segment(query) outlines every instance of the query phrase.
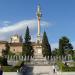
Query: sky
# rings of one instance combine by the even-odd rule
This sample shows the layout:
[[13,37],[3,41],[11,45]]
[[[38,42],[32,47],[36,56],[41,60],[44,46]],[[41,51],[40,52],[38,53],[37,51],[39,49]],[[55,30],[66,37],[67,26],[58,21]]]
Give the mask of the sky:
[[[41,35],[42,37],[44,30],[46,31],[48,38],[49,41],[51,45],[52,50],[53,49],[58,47],[58,45],[59,39],[63,36],[67,36],[70,40],[70,41],[73,45],[74,47],[75,45],[75,0],[39,0],[39,1],[41,8],[42,15],[41,20]],[[25,31],[27,26],[29,27],[31,36],[32,37],[32,41],[35,41],[37,36],[37,18],[36,13],[38,2],[38,0],[0,0],[0,40],[10,40],[10,36],[14,35],[15,34],[23,35],[21,36],[24,37]]]

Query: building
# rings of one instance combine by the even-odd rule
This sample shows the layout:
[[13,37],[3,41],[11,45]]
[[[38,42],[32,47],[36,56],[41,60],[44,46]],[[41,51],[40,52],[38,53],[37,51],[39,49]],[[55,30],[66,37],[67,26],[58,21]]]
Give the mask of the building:
[[10,52],[17,54],[23,53],[22,52],[22,43],[9,43],[10,47]]
[[16,34],[12,36],[11,35],[10,42],[13,43],[21,43],[22,41],[22,37]]
[[10,40],[11,40],[9,44],[7,41],[0,41],[0,56],[2,56],[2,50],[5,50],[6,48],[6,46],[7,42],[10,48],[10,52],[17,54],[21,53],[22,51],[22,40],[21,36],[17,35],[12,35],[14,36],[11,36]]
[[16,34],[12,36],[11,36],[9,45],[10,47],[10,52],[18,54],[22,53],[22,43],[23,45],[22,41],[22,37]]

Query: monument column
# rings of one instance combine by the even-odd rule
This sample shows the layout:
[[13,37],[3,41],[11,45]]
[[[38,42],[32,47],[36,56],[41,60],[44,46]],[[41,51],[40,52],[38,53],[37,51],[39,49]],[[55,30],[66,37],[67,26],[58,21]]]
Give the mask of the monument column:
[[39,44],[41,40],[40,35],[40,22],[42,14],[41,12],[40,5],[38,5],[37,9],[37,13],[38,25],[38,30],[37,37],[37,41]]
[[40,24],[42,13],[41,12],[40,5],[38,5],[37,8],[37,29],[38,27],[37,32],[37,40],[36,47],[34,53],[35,58],[37,59],[38,58],[42,58],[43,54],[42,56],[42,45],[41,40],[42,42],[40,34]]
[[41,30],[40,25],[40,23],[42,15],[40,7],[40,5],[38,5],[37,10],[37,21],[38,25],[37,26],[38,30],[37,28],[38,32],[37,30],[37,43],[35,43],[34,56],[34,63],[38,64],[42,64],[47,60],[43,57],[42,48],[42,42],[40,34],[40,28]]

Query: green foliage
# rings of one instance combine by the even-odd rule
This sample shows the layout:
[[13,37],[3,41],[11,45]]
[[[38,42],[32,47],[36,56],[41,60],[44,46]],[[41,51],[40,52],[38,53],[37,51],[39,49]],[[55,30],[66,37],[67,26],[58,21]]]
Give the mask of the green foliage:
[[75,56],[72,57],[73,61],[75,61]]
[[62,67],[64,67],[64,65],[61,61],[57,61],[56,63],[61,71],[62,71]]
[[25,43],[29,43],[31,39],[31,38],[28,26],[27,27],[24,39],[25,39]]
[[14,68],[12,71],[12,66],[2,66],[4,72],[13,72]]
[[8,43],[5,44],[6,50],[6,55],[9,53],[10,47]]
[[24,65],[24,62],[23,61],[19,61],[14,67],[15,68],[19,68]]
[[4,66],[2,67],[4,72],[15,72],[20,69],[20,68],[24,62],[20,61],[14,66]]
[[62,71],[67,72],[75,72],[75,67],[64,67],[66,66],[62,67]]
[[70,54],[73,58],[74,54],[74,50],[66,50],[64,51],[65,55],[66,55]]
[[44,32],[42,42],[42,52],[44,56],[51,56],[51,48],[47,37],[46,32]]
[[60,56],[60,54],[59,49],[55,48],[52,52],[52,56]]
[[2,67],[4,72],[17,72],[18,69],[19,71],[19,67],[8,66],[4,66]]
[[23,55],[30,56],[34,55],[33,54],[33,49],[31,43],[31,37],[29,32],[29,28],[27,27],[25,35],[25,41],[23,45]]
[[13,54],[10,50],[8,54],[9,56],[14,55],[16,54],[14,52]]
[[56,51],[54,49],[51,53],[52,56],[56,56]]
[[65,54],[65,50],[72,50],[73,48],[72,44],[70,43],[68,38],[64,36],[64,38],[63,36],[60,40],[59,38],[59,45],[60,55],[62,56],[63,55],[64,56]]
[[2,50],[2,56],[8,55],[10,48],[9,43],[8,45],[8,41],[5,45],[5,49]]
[[4,66],[5,66],[9,65],[7,63],[7,59],[4,57],[0,57],[0,64]]

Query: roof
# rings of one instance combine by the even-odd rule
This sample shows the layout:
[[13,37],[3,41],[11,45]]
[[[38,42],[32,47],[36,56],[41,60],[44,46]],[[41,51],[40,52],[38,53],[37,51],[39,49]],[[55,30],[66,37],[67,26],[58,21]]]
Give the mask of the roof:
[[24,44],[22,43],[9,43],[10,46],[22,46]]
[[42,45],[42,43],[38,44],[39,43],[32,42],[33,47],[34,46],[38,45]]
[[[11,46],[21,46],[25,43],[8,43],[10,47]],[[34,42],[30,43],[32,44],[32,46],[40,45],[42,44],[38,44]],[[0,41],[0,44],[6,44],[8,42],[6,41]]]

